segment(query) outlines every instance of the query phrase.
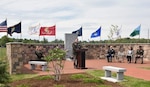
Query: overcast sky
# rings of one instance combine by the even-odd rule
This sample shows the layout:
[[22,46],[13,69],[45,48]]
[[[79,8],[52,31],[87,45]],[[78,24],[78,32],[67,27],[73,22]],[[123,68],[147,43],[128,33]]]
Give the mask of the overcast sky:
[[[78,39],[85,40],[99,40],[100,38],[100,37],[94,38],[90,38],[91,34],[95,31],[101,26],[102,28],[101,32],[101,40],[109,39],[108,38],[108,36],[110,32],[110,29],[111,25],[118,25],[120,28],[122,25],[121,32],[121,37],[129,37],[129,36],[133,30],[141,24],[141,32],[140,37],[143,38],[148,38],[148,30],[150,27],[150,0],[1,0],[0,3],[0,22],[4,21],[7,18],[8,27],[18,23],[21,21],[22,23],[22,38],[33,39],[39,39],[39,35],[30,35],[28,31],[29,26],[39,23],[43,26],[51,26],[56,25],[56,35],[56,39],[60,39],[64,40],[64,34],[67,33],[72,33],[72,31],[78,30],[82,25],[83,31],[83,36]],[[49,41],[54,40],[55,36],[45,36]],[[12,39],[13,38],[20,38],[20,34],[13,33]],[[5,33],[0,33],[0,37],[1,37],[7,34]],[[133,38],[137,38],[139,36],[137,36]],[[40,37],[40,40],[44,38]]]

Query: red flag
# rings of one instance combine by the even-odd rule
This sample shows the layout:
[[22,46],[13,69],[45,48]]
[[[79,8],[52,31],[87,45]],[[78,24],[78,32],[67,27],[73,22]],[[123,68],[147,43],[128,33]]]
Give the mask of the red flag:
[[55,24],[54,26],[48,27],[41,27],[40,30],[40,34],[38,35],[42,36],[46,35],[51,36],[55,36]]

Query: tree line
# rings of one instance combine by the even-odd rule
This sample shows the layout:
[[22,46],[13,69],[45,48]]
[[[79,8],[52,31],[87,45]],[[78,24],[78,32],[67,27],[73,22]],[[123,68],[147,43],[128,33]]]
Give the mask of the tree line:
[[[54,41],[49,41],[45,38],[42,38],[44,39],[40,41],[35,39],[31,40],[33,39],[25,39],[27,38],[23,39],[10,38],[6,36],[4,36],[0,38],[0,46],[2,47],[6,47],[6,43],[11,42],[16,42],[31,43],[64,43],[64,41],[60,39],[61,40],[57,39],[53,40]],[[139,38],[141,39],[137,38],[119,38],[115,40],[109,39],[110,40],[105,40],[93,41],[95,40],[91,41],[84,41],[84,40],[80,42],[83,43],[92,43],[90,44],[95,43],[150,43],[150,40],[149,39]]]

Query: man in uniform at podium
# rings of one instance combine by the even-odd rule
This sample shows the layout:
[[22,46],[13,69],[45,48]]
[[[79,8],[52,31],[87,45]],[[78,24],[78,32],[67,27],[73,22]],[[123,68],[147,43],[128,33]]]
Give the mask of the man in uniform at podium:
[[78,64],[78,61],[76,57],[77,53],[76,51],[77,49],[81,49],[82,47],[80,43],[78,42],[78,38],[76,39],[75,40],[72,45],[73,51],[73,56],[74,64],[74,68],[77,68]]

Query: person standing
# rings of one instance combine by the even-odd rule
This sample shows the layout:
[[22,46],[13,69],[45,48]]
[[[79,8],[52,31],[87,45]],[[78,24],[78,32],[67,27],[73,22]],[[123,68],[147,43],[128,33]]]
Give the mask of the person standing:
[[107,62],[112,62],[112,58],[114,57],[115,53],[115,51],[112,46],[109,46],[107,53]]
[[137,61],[137,59],[141,59],[141,64],[143,64],[144,51],[142,47],[143,46],[139,46],[139,49],[137,49],[135,60],[135,64]]
[[127,62],[130,63],[131,63],[132,57],[133,59],[133,52],[134,54],[133,49],[131,46],[130,48],[127,52]]
[[76,68],[78,67],[78,61],[76,57],[77,53],[76,49],[77,51],[77,49],[81,49],[81,45],[78,41],[78,37],[77,39],[74,39],[76,40],[72,43],[73,53],[74,66],[74,68]]

